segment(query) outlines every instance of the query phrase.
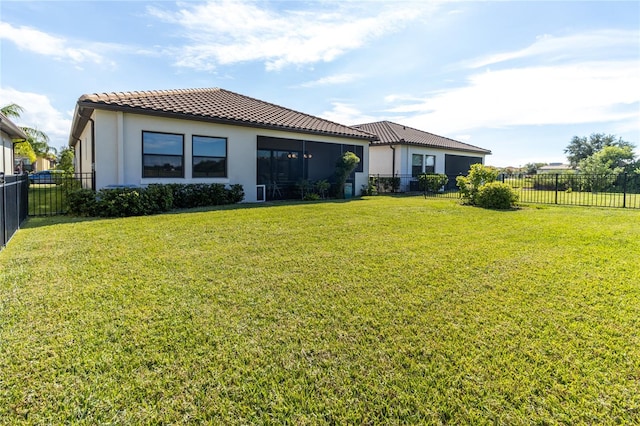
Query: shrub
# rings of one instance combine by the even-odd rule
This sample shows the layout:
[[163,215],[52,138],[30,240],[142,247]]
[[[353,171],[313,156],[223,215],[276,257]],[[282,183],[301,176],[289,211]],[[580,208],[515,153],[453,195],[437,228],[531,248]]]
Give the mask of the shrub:
[[93,190],[87,189],[80,189],[69,192],[66,199],[68,208],[67,213],[73,216],[96,216],[97,205],[96,198],[96,194]]
[[320,196],[323,200],[326,196],[326,194],[329,189],[331,185],[326,179],[322,179],[324,180],[320,180],[315,183],[315,188],[318,192]]
[[481,186],[476,196],[476,205],[484,208],[495,209],[508,209],[514,207],[518,200],[518,194],[512,189],[510,185],[501,182],[497,182],[493,182],[487,183]]
[[143,198],[145,214],[155,214],[169,211],[173,206],[173,194],[171,189],[168,185],[156,184],[150,184],[143,192]]
[[420,174],[418,176],[419,188],[426,193],[434,193],[440,191],[448,182],[448,177],[444,174]]
[[141,193],[145,189],[139,188],[117,188],[115,189],[102,189],[98,192],[96,197],[97,201],[97,212],[99,216],[106,217],[119,217],[138,216],[144,214],[144,202]]
[[152,184],[145,188],[106,188],[96,192],[86,189],[75,190],[68,194],[68,213],[72,215],[85,216],[122,217],[157,214],[176,208],[187,208],[237,203],[244,199],[244,193],[242,185],[233,185],[228,189],[222,184]]
[[304,201],[315,201],[320,200],[320,195],[319,195],[315,193],[306,193],[303,198]]
[[499,173],[497,168],[480,164],[473,164],[471,167],[467,176],[459,176],[456,178],[457,186],[459,187],[463,202],[472,205],[477,205],[476,197],[480,188],[484,185],[495,181]]
[[233,204],[238,203],[244,200],[244,196],[245,196],[243,188],[243,186],[239,184],[233,184],[227,191],[227,197],[228,203]]
[[377,182],[380,187],[379,192],[395,192],[399,189],[401,181],[400,177],[380,177]]

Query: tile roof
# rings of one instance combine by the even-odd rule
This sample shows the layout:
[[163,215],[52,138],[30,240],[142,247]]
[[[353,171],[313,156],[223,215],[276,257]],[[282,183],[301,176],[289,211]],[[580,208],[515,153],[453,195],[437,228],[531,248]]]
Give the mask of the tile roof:
[[[345,137],[371,141],[375,136],[354,128],[276,105],[219,88],[204,88],[202,89],[189,89],[87,94],[80,97],[78,101],[78,108],[105,109],[178,118],[283,130]],[[77,136],[75,126],[71,131]]]
[[372,145],[384,145],[397,144],[418,145],[444,149],[473,152],[485,154],[491,154],[490,150],[482,148],[430,133],[399,124],[388,121],[377,122],[355,125],[354,128],[374,134],[378,136],[378,140],[373,142]]

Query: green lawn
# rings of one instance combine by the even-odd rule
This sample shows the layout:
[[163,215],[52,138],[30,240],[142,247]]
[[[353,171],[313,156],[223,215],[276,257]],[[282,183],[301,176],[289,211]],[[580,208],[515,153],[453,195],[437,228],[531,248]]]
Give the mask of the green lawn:
[[545,206],[502,212],[460,206],[456,200],[382,196],[346,202],[300,203],[232,207],[148,217],[107,220],[33,218],[0,254],[0,424],[187,424],[619,424],[640,423],[640,214],[634,210]]

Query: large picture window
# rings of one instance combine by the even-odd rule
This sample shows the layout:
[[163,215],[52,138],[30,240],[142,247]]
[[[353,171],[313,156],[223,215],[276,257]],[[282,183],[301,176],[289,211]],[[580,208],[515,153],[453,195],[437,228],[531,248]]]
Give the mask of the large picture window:
[[200,177],[227,177],[227,138],[199,136],[192,136],[193,167],[192,177]]
[[184,136],[180,134],[163,133],[143,131],[142,136],[143,162],[143,177],[154,177],[167,178],[184,177]]

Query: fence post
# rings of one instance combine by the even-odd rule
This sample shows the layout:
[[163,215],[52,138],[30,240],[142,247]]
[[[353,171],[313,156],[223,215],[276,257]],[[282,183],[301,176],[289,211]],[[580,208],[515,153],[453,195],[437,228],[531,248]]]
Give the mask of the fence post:
[[624,175],[623,184],[623,206],[621,207],[625,208],[626,206],[626,201],[627,183],[627,174],[625,171]]
[[559,175],[557,172],[555,175],[555,204],[558,204],[558,189],[559,179]]

